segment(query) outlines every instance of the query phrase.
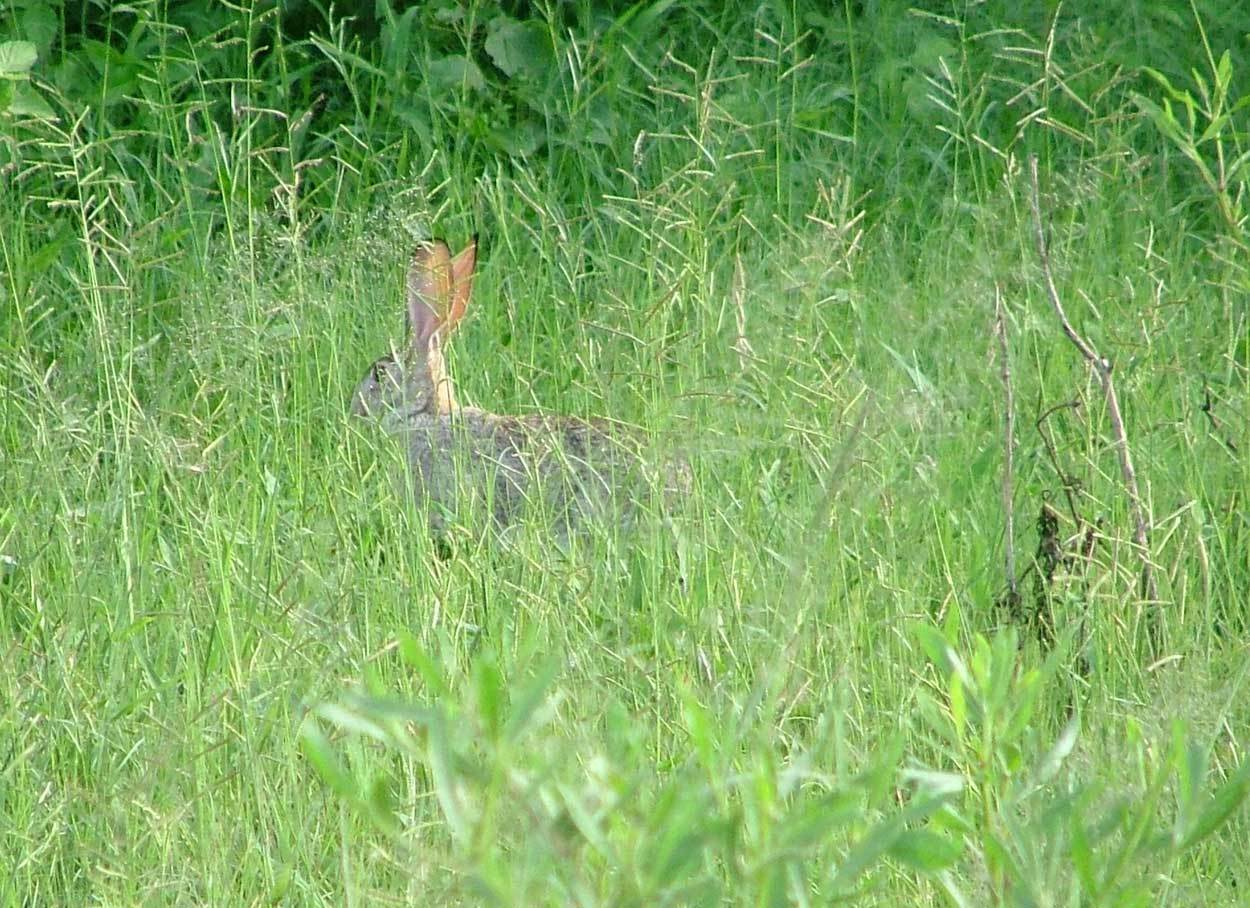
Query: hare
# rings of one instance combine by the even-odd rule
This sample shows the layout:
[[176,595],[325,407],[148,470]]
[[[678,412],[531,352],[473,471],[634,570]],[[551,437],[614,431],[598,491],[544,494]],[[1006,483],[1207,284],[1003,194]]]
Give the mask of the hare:
[[458,404],[444,365],[443,346],[470,306],[477,251],[476,238],[454,257],[440,238],[416,247],[407,276],[407,344],[403,350],[375,361],[356,388],[351,407],[354,415],[379,423],[388,433],[404,437],[416,494],[428,507],[430,527],[435,536],[443,536],[451,525],[490,517],[497,529],[507,529],[528,513],[539,513],[552,527],[562,542],[593,518],[628,523],[650,487],[661,492],[669,503],[689,490],[691,472],[684,461],[662,464],[652,471],[641,455],[641,439],[634,433],[611,422],[549,415],[505,416]]

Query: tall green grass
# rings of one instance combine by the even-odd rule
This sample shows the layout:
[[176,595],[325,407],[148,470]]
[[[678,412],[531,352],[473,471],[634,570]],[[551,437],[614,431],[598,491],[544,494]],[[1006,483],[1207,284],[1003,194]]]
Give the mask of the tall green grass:
[[[920,11],[897,5],[568,5],[545,13],[482,3],[415,6],[336,20],[262,4],[204,12],[173,2],[113,10],[13,3],[0,22],[40,52],[30,85],[58,118],[13,109],[0,120],[4,209],[0,251],[0,904],[52,904],[946,904],[1239,904],[1246,887],[1245,653],[1250,582],[1250,353],[1243,211],[1246,54],[1235,15],[1214,4],[1089,13],[990,3]],[[345,415],[351,391],[370,361],[402,337],[402,269],[416,237],[484,238],[474,309],[449,354],[460,397],[496,411],[615,416],[691,459],[697,488],[676,513],[625,536],[600,527],[563,552],[532,526],[507,546],[467,534],[437,553],[418,505],[396,487],[403,453]],[[1143,601],[1123,485],[1098,384],[1063,336],[1042,291],[1024,182],[1027,154],[1043,161],[1043,202],[1060,291],[1077,326],[1111,359],[1148,511],[1160,603]],[[1003,389],[993,328],[996,291],[1004,303],[1017,415],[1014,486],[1021,607],[1004,608]],[[1041,580],[1046,507],[1058,513],[1059,567]]]

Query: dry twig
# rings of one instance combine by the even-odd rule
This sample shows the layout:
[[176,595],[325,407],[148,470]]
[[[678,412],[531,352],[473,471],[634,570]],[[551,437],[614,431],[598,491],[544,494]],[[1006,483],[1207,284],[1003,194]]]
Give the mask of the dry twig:
[[745,273],[740,256],[736,256],[731,292],[736,317],[737,335],[733,347],[738,356],[741,370],[745,373],[754,357],[754,351],[747,337],[745,295],[746,291],[745,287],[746,283]]
[[1074,523],[1081,523],[1081,518],[1073,492],[1078,486],[1078,479],[1063,469],[1060,459],[1058,449],[1046,425],[1051,416],[1065,409],[1079,411],[1083,405],[1082,399],[1078,398],[1071,401],[1064,402],[1051,406],[1040,415],[1035,423],[1038,433],[1042,437],[1051,465],[1060,481],[1062,490],[1068,503],[1070,516]]
[[1014,544],[1013,479],[1014,463],[1014,401],[1009,358],[1009,347],[1001,293],[1001,289],[995,285],[995,333],[998,339],[1001,362],[1000,376],[1004,386],[1004,460],[1002,492],[1005,526],[1005,549],[1004,558],[1008,601],[1015,606],[1019,601],[1016,572]]
[[1125,428],[1112,377],[1113,366],[1110,360],[1102,357],[1073,327],[1065,312],[1053,278],[1041,212],[1037,156],[1032,154],[1029,158],[1031,186],[1030,200],[1035,228],[1035,239],[1047,296],[1060,321],[1064,333],[1099,377],[1105,397],[1130,508],[1130,515],[1134,525],[1134,537],[1142,562],[1142,587],[1145,597],[1152,603],[1158,603],[1158,593],[1152,569],[1148,524],[1142,504]]
[[1233,439],[1224,433],[1220,421],[1215,414],[1211,392],[1209,387],[1204,381],[1203,390],[1204,399],[1200,409],[1207,417],[1212,431],[1225,445],[1231,453],[1236,454],[1238,449]]

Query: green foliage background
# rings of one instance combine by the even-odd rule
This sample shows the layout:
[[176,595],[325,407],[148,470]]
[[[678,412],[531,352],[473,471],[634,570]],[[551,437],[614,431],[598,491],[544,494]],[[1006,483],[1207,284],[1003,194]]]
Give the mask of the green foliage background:
[[[1248,39],[1237,3],[561,2],[245,3],[10,0],[0,10],[0,640],[0,904],[996,904],[1240,904],[1247,887],[1245,652],[1250,574],[1250,338],[1245,217]],[[560,553],[533,527],[507,549],[470,536],[437,558],[416,505],[393,486],[401,456],[344,415],[365,366],[399,336],[402,266],[416,236],[483,237],[476,309],[450,353],[461,396],[498,411],[613,415],[693,460],[698,490],[675,520],[624,538],[603,531]],[[1145,601],[1116,454],[1098,384],[1061,334],[1041,287],[1026,188],[1028,156],[1037,155],[1056,279],[1076,326],[1112,361],[1152,528],[1150,556],[1162,601]],[[1002,357],[993,325],[1001,298],[1015,397],[1014,541],[1004,537]],[[1008,546],[1022,575],[1018,608],[1003,608]]]

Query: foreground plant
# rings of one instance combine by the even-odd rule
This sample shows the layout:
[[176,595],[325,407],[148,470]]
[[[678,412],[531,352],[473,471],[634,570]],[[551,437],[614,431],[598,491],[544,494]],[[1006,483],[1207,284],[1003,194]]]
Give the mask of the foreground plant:
[[[429,872],[431,846],[446,845],[461,883],[487,891],[495,904],[802,904],[819,892],[820,899],[853,897],[883,861],[893,860],[929,873],[941,873],[959,857],[951,837],[928,828],[926,821],[949,799],[949,792],[919,792],[903,808],[896,805],[897,747],[852,777],[838,778],[827,756],[840,748],[836,723],[824,722],[806,750],[783,756],[774,740],[744,732],[739,722],[717,721],[691,690],[683,698],[684,757],[669,767],[649,766],[640,723],[613,706],[602,719],[602,733],[566,727],[565,699],[550,668],[511,685],[491,658],[479,658],[457,692],[414,641],[406,638],[400,648],[432,693],[428,702],[416,705],[374,695],[350,695],[337,704],[319,706],[303,731],[304,751],[333,790],[388,833],[400,835],[408,862]],[[420,788],[411,804],[396,803],[377,760],[363,761],[373,768],[353,773],[344,766],[347,742],[332,743],[323,730],[325,725],[379,744],[419,769]],[[437,800],[440,832],[417,832],[416,813],[426,792]]]
[[[1072,765],[1080,730],[1075,718],[1048,744],[1036,730],[1036,710],[1058,663],[1022,671],[1015,633],[975,639],[970,657],[961,656],[931,627],[916,633],[939,676],[938,696],[920,695],[918,720],[943,759],[939,767],[899,769],[900,742],[849,776],[839,777],[826,756],[842,749],[835,712],[823,715],[806,749],[782,755],[777,737],[742,733],[747,724],[716,721],[691,690],[684,697],[685,756],[670,767],[647,766],[638,727],[624,711],[609,711],[601,737],[582,729],[554,731],[564,702],[551,668],[510,685],[491,658],[479,658],[458,692],[411,638],[400,648],[432,694],[422,705],[364,693],[318,707],[303,731],[304,751],[335,792],[398,841],[413,868],[430,864],[431,845],[445,844],[460,882],[487,889],[496,904],[797,904],[933,885],[956,905],[1153,904],[1167,871],[1241,809],[1250,790],[1250,766],[1235,767],[1218,783],[1210,779],[1210,753],[1176,724],[1170,744],[1158,749],[1138,731],[1128,738],[1133,783],[1117,790],[1084,781]],[[324,725],[379,744],[418,769],[412,803],[397,802],[383,761],[357,750],[355,773],[344,765],[345,742],[331,743]],[[438,802],[437,835],[417,816],[426,793]]]
[[1074,758],[1080,736],[1079,710],[1075,710],[1056,739],[1046,744],[1037,731],[1039,707],[1060,663],[1054,654],[1042,668],[1021,670],[1016,632],[1004,632],[992,640],[976,637],[970,657],[961,656],[936,630],[924,626],[916,632],[941,680],[937,697],[920,696],[920,715],[944,761],[941,772],[920,769],[911,773],[917,781],[959,790],[963,799],[950,802],[936,819],[957,835],[980,872],[994,905],[1154,905],[1166,883],[1168,871],[1244,807],[1250,788],[1250,763],[1243,761],[1211,779],[1211,749],[1193,740],[1180,720],[1174,723],[1169,742],[1152,742],[1131,722],[1125,737],[1123,787],[1085,781]]

